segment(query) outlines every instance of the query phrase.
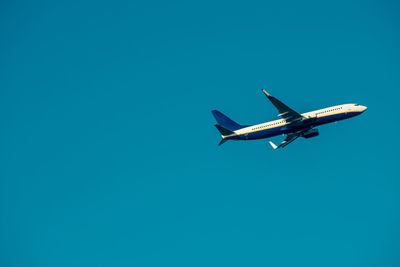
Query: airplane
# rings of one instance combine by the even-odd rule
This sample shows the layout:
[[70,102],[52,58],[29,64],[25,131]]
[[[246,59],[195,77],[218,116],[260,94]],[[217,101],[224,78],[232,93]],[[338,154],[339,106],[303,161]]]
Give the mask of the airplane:
[[217,110],[212,110],[212,113],[218,123],[215,126],[221,134],[222,138],[219,144],[220,146],[229,140],[249,140],[262,139],[280,135],[286,135],[285,139],[278,145],[275,145],[271,140],[269,143],[273,149],[283,148],[294,141],[299,137],[310,138],[318,136],[319,131],[313,127],[346,119],[362,114],[368,107],[357,104],[346,104],[334,106],[305,113],[300,114],[289,107],[262,89],[262,91],[271,102],[278,110],[280,119],[259,124],[253,125],[241,125],[232,120]]

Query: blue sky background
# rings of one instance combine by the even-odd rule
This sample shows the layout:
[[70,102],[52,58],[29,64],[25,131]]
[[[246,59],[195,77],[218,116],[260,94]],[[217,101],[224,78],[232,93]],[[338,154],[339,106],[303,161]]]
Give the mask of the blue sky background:
[[[0,161],[0,266],[342,266],[400,266],[399,131],[400,46],[399,4],[394,1],[236,1],[3,1],[0,10]],[[298,140],[283,150],[273,151],[266,140],[246,142],[229,142],[218,148],[219,137],[210,110],[217,108],[243,125],[276,119],[277,111],[260,92],[264,88],[299,112],[345,103],[357,103],[369,106],[367,112],[356,118],[320,127],[320,137]]]

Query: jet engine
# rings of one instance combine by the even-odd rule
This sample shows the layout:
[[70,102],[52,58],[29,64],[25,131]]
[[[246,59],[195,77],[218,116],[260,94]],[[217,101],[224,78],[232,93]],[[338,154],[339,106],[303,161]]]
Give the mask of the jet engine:
[[309,129],[311,130],[305,131],[302,135],[302,137],[307,138],[309,138],[314,137],[319,135],[318,129]]

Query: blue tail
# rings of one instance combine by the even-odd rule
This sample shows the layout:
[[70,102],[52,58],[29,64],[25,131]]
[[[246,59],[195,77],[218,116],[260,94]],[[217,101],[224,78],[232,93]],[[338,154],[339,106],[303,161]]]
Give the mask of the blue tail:
[[246,127],[235,122],[220,112],[216,110],[213,110],[212,113],[219,125],[220,125],[229,130],[234,131],[242,128],[244,127]]

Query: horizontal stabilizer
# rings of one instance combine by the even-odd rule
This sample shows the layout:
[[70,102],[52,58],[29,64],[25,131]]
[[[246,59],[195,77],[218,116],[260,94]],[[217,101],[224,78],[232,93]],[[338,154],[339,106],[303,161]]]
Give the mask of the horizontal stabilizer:
[[220,143],[218,145],[220,146],[226,142],[227,141],[229,140],[224,138],[222,139],[221,139]]
[[222,135],[225,136],[234,134],[234,132],[230,131],[232,130],[227,129],[222,126],[218,124],[215,124],[215,126]]

